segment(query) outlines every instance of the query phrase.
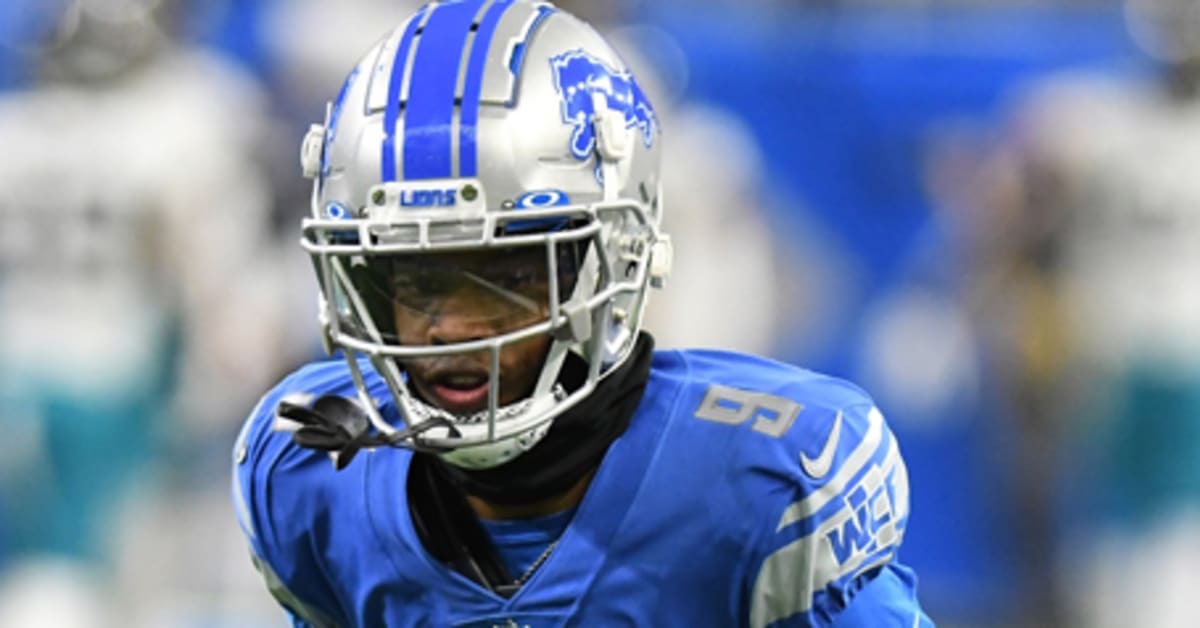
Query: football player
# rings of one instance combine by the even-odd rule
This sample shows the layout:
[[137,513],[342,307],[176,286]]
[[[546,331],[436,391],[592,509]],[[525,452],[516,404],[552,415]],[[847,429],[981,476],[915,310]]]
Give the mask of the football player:
[[[664,207],[658,161],[663,135],[655,110],[619,56],[588,25],[542,1],[467,0],[429,4],[378,42],[352,71],[324,119],[303,139],[302,170],[314,180],[311,215],[302,222],[302,246],[311,254],[318,279],[323,340],[335,358],[303,367],[264,396],[241,432],[234,450],[234,502],[255,563],[295,626],[930,626],[916,598],[916,576],[897,559],[909,514],[907,476],[896,440],[870,398],[853,384],[750,355],[702,350],[654,351],[652,337],[640,328],[647,292],[670,274],[671,241],[657,228]],[[734,307],[738,287],[713,285],[711,307]]]

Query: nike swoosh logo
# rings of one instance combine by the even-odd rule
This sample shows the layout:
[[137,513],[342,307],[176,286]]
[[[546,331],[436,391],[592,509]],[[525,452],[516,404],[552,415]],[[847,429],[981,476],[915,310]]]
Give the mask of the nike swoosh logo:
[[808,457],[804,452],[800,452],[800,461],[804,472],[814,479],[818,480],[824,477],[830,472],[839,439],[843,416],[840,410],[835,418],[834,424],[824,445],[818,456],[814,459]]

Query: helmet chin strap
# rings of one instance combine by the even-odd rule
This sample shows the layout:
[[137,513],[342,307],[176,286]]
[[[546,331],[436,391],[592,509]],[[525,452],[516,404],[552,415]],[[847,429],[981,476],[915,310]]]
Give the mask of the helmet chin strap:
[[[549,426],[549,422],[504,440],[457,448],[440,454],[445,461],[456,466],[467,468],[487,468],[503,464],[534,447],[547,433]],[[483,424],[488,420],[489,412],[484,410],[467,417],[458,417],[443,410],[430,405],[415,397],[411,396],[403,401],[404,415],[412,419],[411,423],[417,425],[440,419],[448,425],[474,425]],[[543,395],[540,399],[530,398],[496,409],[497,423],[527,412],[545,412],[553,402]]]

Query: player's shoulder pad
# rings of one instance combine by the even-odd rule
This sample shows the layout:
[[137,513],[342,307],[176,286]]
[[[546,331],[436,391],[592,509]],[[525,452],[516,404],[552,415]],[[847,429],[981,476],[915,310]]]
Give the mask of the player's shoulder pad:
[[758,570],[752,586],[752,625],[766,625],[785,617],[833,617],[880,567],[893,560],[904,535],[909,509],[908,476],[895,438],[871,397],[854,383],[763,358],[726,352],[685,351],[665,361],[682,361],[668,370],[681,372],[683,403],[695,408],[693,417],[738,428],[735,460],[745,512],[761,517],[753,549]]
[[[299,447],[290,437],[296,427],[295,423],[276,414],[279,403],[285,399],[300,403],[324,395],[355,396],[355,389],[345,361],[340,358],[309,363],[284,378],[261,398],[243,425],[233,447],[232,494],[238,521],[255,551],[261,554],[263,532],[270,532],[272,505],[266,502],[267,488],[276,474],[289,473],[289,484],[298,484],[294,480],[307,480],[306,490],[312,490],[311,480],[335,475],[308,472],[331,468],[328,454]],[[386,386],[364,360],[360,365],[364,377],[374,396],[386,395]],[[271,494],[278,500],[279,492]]]
[[750,446],[742,448],[757,458],[754,464],[772,463],[779,471],[789,475],[803,473],[815,482],[826,478],[842,458],[841,454],[868,433],[874,403],[867,393],[853,383],[788,364],[757,356],[721,351],[667,351],[658,362],[667,376],[676,378],[680,389],[680,411],[689,417],[738,427],[738,438],[750,440]]
[[[310,363],[289,375],[262,397],[246,421],[235,443],[233,453],[232,495],[237,519],[249,543],[253,563],[264,578],[272,595],[288,610],[297,626],[334,626],[344,624],[329,618],[328,613],[336,612],[337,604],[321,579],[312,576],[321,572],[309,536],[324,512],[338,507],[339,502],[359,493],[344,488],[357,480],[352,472],[335,472],[327,453],[299,447],[291,438],[297,424],[277,415],[278,404],[284,399],[299,403],[324,395],[354,396],[355,389],[345,360],[337,359]],[[384,394],[383,383],[364,360],[359,365],[373,395]]]

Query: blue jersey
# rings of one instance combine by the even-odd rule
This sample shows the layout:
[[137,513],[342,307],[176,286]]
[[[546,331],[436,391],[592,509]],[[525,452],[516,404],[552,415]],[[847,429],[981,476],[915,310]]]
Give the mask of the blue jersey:
[[[869,397],[853,384],[761,358],[715,351],[658,351],[644,396],[626,431],[613,442],[577,510],[546,560],[511,598],[500,597],[435,560],[420,543],[409,514],[405,486],[412,453],[389,447],[361,453],[347,468],[336,472],[327,454],[298,447],[274,413],[280,398],[294,393],[355,395],[345,363],[332,361],[305,366],[266,395],[245,426],[235,447],[234,502],[256,564],[297,626],[531,626],[904,626],[931,626],[916,600],[914,575],[896,559],[909,514],[907,474],[896,441]],[[363,362],[370,389],[376,399],[389,399],[386,386]],[[398,421],[394,407],[384,403],[385,416]]]

